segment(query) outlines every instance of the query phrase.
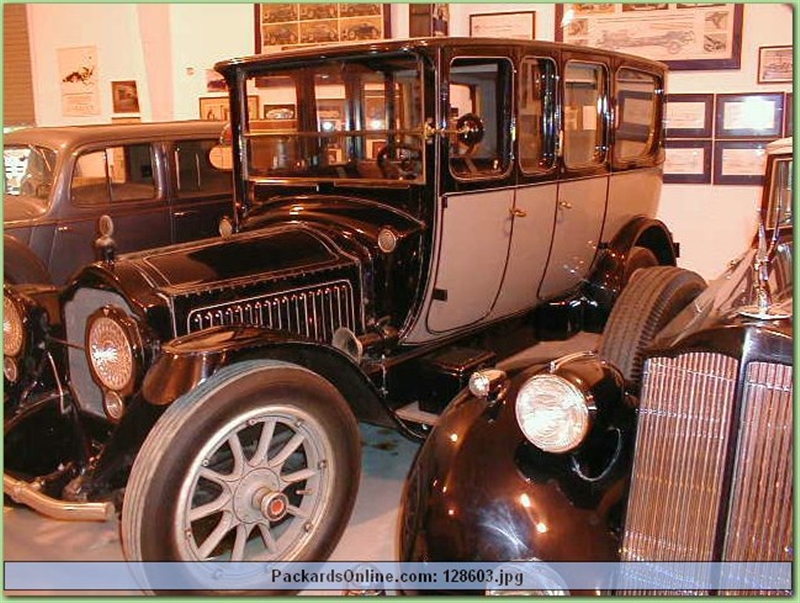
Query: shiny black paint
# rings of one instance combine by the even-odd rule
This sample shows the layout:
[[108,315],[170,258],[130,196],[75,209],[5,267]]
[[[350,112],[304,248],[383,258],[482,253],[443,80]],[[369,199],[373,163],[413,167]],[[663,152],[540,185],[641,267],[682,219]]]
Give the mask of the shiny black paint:
[[616,454],[617,440],[623,450],[629,449],[634,417],[617,370],[593,361],[580,360],[559,368],[558,373],[571,381],[581,383],[601,405],[588,439],[574,452],[562,455],[548,454],[534,448],[524,437],[515,420],[514,402],[519,386],[544,367],[532,367],[513,377],[506,400],[493,405],[464,393],[455,399],[440,418],[436,428],[424,444],[412,468],[401,512],[400,558],[404,561],[446,561],[457,560],[498,561],[539,559],[551,561],[617,561],[617,533],[620,523],[620,512],[630,460],[629,453]]

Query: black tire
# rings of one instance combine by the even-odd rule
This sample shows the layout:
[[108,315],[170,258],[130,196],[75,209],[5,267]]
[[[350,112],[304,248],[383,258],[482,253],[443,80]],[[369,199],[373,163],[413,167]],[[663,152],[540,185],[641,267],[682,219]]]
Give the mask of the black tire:
[[621,371],[629,387],[637,389],[640,380],[643,362],[643,352],[662,328],[705,289],[706,284],[702,277],[691,271],[671,266],[658,266],[638,270],[632,276],[629,284],[624,288],[612,310],[604,330],[599,350],[600,357],[612,363]]
[[646,247],[638,246],[634,246],[630,250],[625,261],[623,276],[623,286],[627,284],[635,271],[644,268],[648,268],[655,267],[660,265],[658,258],[653,251]]
[[[357,421],[341,394],[325,379],[297,365],[248,361],[227,367],[170,406],[149,433],[133,465],[123,503],[121,531],[124,554],[129,561],[288,561],[325,560],[336,546],[351,515],[359,485],[361,449]],[[229,564],[227,568],[247,567],[246,572],[220,579],[218,563],[194,563],[180,566],[182,584],[190,584],[189,592],[211,593],[239,591],[249,594],[270,593],[261,564]],[[159,586],[139,571],[149,590],[159,591]]]

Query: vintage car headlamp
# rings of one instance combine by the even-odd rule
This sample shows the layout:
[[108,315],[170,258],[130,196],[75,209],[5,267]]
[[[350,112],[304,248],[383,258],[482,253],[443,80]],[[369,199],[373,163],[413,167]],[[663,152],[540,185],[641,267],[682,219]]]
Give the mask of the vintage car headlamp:
[[22,352],[25,342],[25,331],[22,306],[6,291],[4,291],[3,304],[3,352],[4,356],[16,357]]
[[136,367],[136,326],[123,311],[112,307],[103,307],[88,318],[86,329],[86,352],[92,373],[96,382],[106,389],[118,392],[127,390],[132,384]]
[[582,391],[573,383],[558,375],[547,373],[537,375],[529,379],[520,389],[517,396],[515,408],[517,421],[523,433],[530,442],[542,450],[553,453],[563,453],[574,449],[580,445],[588,434],[592,420],[589,401]]

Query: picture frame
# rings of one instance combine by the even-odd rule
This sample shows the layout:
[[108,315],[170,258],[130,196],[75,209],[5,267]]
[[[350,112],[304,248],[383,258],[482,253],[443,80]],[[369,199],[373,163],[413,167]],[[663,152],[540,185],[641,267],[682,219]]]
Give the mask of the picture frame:
[[293,104],[264,104],[262,110],[262,118],[266,120],[292,120],[296,119],[296,106]]
[[504,12],[471,14],[469,24],[470,37],[505,38],[531,40],[535,40],[535,11],[520,11],[518,12]]
[[748,141],[716,141],[714,147],[714,154],[713,185],[747,185],[762,186],[764,181],[764,171],[766,163],[766,151],[767,141],[755,140]]
[[784,112],[783,137],[789,137],[793,135],[793,93],[790,92],[785,94],[784,105]]
[[757,81],[760,84],[785,83],[791,83],[793,80],[793,48],[790,44],[786,46],[765,46],[759,47]]
[[671,70],[739,69],[741,65],[743,10],[742,4],[662,3],[640,4],[555,4],[555,41],[625,52],[629,52],[666,63]]
[[[229,121],[230,117],[229,112],[230,103],[229,98],[226,94],[225,96],[212,96],[199,98],[199,111],[200,119],[212,121]],[[258,96],[252,95],[248,97],[248,115],[258,117]]]
[[712,138],[714,117],[714,94],[702,94],[667,94],[666,99],[666,138]]
[[773,93],[718,94],[716,98],[715,137],[719,139],[746,138],[773,139],[782,136],[784,121],[783,111],[784,93]]
[[283,48],[293,46],[348,41],[391,38],[391,5],[382,3],[359,3],[267,3],[254,5],[255,17],[255,52],[259,54],[277,51]]
[[115,114],[138,113],[140,112],[136,80],[128,80],[124,81],[111,81],[113,111]]
[[711,140],[669,140],[665,140],[665,157],[663,179],[664,183],[697,184],[711,184],[713,147]]

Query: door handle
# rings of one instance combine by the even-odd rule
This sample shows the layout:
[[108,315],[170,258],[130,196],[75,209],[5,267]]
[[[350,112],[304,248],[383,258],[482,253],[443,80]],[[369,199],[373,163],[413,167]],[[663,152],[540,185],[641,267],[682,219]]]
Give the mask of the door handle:
[[58,233],[59,232],[65,233],[72,232],[72,227],[68,226],[59,226],[57,229]]
[[195,211],[190,210],[186,211],[178,211],[173,214],[176,217],[183,217],[196,214],[197,212]]
[[558,206],[563,209],[570,209],[573,207],[571,203],[567,201],[563,200],[562,200],[558,202]]
[[516,217],[523,218],[527,216],[527,212],[523,210],[516,208],[509,208],[509,213],[512,217]]

